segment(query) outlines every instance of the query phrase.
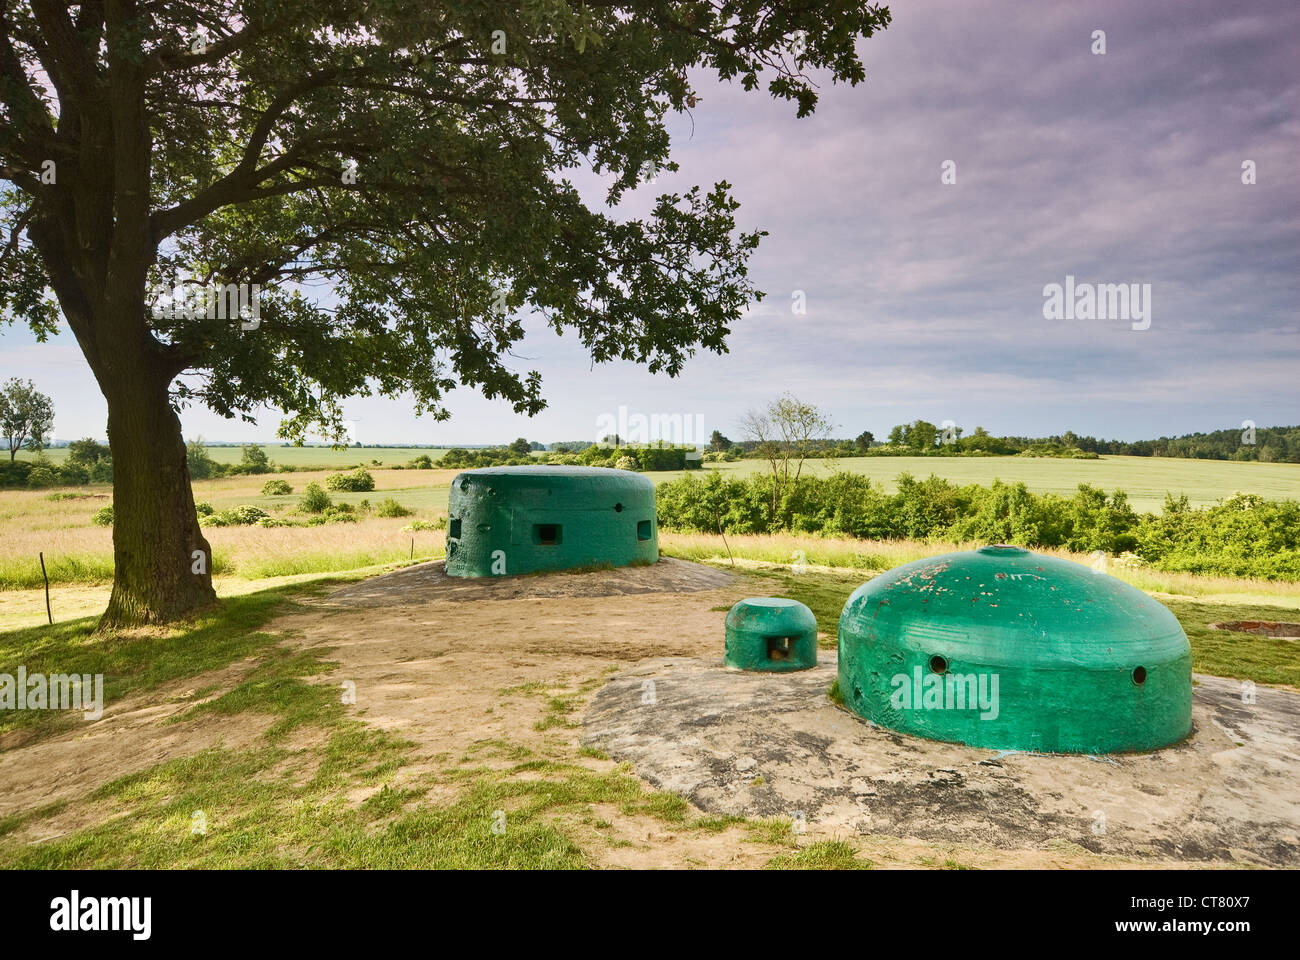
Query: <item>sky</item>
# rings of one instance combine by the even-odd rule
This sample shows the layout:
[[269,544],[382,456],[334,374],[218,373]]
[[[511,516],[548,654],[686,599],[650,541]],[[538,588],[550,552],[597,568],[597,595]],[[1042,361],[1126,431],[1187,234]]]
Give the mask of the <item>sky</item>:
[[[890,28],[860,44],[868,81],[855,87],[822,83],[818,112],[799,121],[792,105],[697,74],[698,107],[671,122],[678,170],[636,190],[617,215],[642,214],[657,194],[727,179],[740,203],[738,227],[770,231],[751,262],[752,279],[768,295],[735,324],[727,355],[697,354],[676,379],[621,362],[593,366],[580,344],[531,321],[511,366],[541,372],[549,407],[531,419],[463,388],[449,396],[450,421],[415,418],[409,399],[349,398],[343,405],[355,439],[366,444],[592,440],[610,419],[658,416],[670,440],[703,441],[713,429],[739,440],[741,414],[787,391],[826,410],[841,438],[869,430],[882,439],[892,425],[918,418],[1015,435],[1087,434],[1131,440],[1205,430],[1300,422],[1300,3],[1181,0],[1008,4],[978,0],[910,0],[893,4]],[[105,437],[105,405],[70,333],[38,345],[25,329],[0,326],[0,378],[27,377],[55,400],[57,438]],[[1136,284],[1150,316],[1047,317],[1044,289],[1070,276],[1075,285]],[[181,413],[185,435],[216,441],[273,441],[280,414],[269,410],[252,426],[191,407]],[[576,176],[595,204],[601,185]]]

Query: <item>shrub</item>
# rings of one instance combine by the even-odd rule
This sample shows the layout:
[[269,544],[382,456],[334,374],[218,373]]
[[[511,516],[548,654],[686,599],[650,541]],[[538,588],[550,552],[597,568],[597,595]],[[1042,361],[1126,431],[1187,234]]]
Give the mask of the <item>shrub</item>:
[[432,469],[433,462],[430,456],[425,453],[414,458],[408,463],[408,467],[412,469]]
[[616,460],[613,466],[617,469],[631,471],[635,471],[639,470],[640,465],[638,461],[631,457],[623,456]]
[[320,514],[331,506],[332,502],[327,493],[316,482],[311,482],[307,486],[303,495],[299,502],[299,509],[304,512],[314,514]]
[[214,513],[214,508],[209,502],[204,501],[196,503],[196,512],[200,517],[209,516]]
[[263,496],[287,495],[293,492],[291,485],[287,481],[280,479],[272,479],[265,482],[260,490]]
[[376,515],[380,517],[401,517],[410,516],[414,511],[406,508],[393,498],[385,498],[376,506],[375,511]]
[[41,465],[33,467],[27,477],[27,486],[33,489],[46,488],[59,485],[60,479],[56,470],[48,466]]
[[0,487],[26,487],[28,477],[32,469],[31,462],[23,460],[8,460],[0,459]]
[[447,517],[442,517],[435,521],[419,520],[414,520],[400,529],[406,532],[410,532],[433,531],[445,529],[447,524]]
[[350,473],[330,475],[326,480],[326,486],[330,491],[365,492],[373,491],[375,487],[373,476],[361,466]]
[[114,522],[114,508],[111,503],[97,511],[92,515],[91,522],[96,525],[105,526],[111,526]]
[[242,505],[213,513],[204,519],[205,525],[221,527],[228,526],[246,526],[255,524],[270,516],[266,512],[252,505]]
[[60,482],[65,485],[83,485],[89,482],[90,473],[87,468],[77,463],[69,461],[60,466],[57,471]]

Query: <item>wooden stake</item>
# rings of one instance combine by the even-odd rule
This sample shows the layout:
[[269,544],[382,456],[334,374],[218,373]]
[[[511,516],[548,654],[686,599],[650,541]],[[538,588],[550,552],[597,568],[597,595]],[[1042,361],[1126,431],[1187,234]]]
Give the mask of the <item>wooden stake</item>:
[[47,618],[50,625],[53,623],[50,602],[48,576],[44,562],[43,556],[43,552],[39,553],[41,567],[45,586],[45,595],[47,610]]

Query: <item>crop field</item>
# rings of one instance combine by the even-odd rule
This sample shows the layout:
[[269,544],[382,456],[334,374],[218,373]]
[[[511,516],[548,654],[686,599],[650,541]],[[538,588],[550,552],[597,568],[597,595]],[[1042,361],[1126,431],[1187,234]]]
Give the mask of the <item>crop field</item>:
[[[341,469],[361,464],[390,466],[405,465],[417,456],[426,455],[436,462],[450,448],[418,447],[348,447],[337,449],[327,446],[283,446],[276,444],[261,444],[274,464],[296,467],[320,467]],[[214,461],[225,464],[237,464],[241,461],[242,446],[206,446],[207,452]],[[67,458],[69,447],[55,447],[45,451],[46,457],[60,464]],[[32,459],[32,453],[25,451],[18,454],[18,459]]]
[[[907,472],[920,479],[932,474],[958,484],[991,484],[996,478],[1006,482],[1024,482],[1032,492],[1071,496],[1081,482],[1108,490],[1125,490],[1135,510],[1159,512],[1167,493],[1186,494],[1193,506],[1210,505],[1237,492],[1254,493],[1269,499],[1300,499],[1300,464],[1113,456],[1084,460],[1008,456],[1004,457],[873,457],[807,461],[803,470],[823,475],[837,469],[867,475],[893,493],[897,476]],[[764,461],[750,459],[712,465],[725,472],[745,475],[770,469]],[[683,472],[650,473],[657,482],[681,477]]]

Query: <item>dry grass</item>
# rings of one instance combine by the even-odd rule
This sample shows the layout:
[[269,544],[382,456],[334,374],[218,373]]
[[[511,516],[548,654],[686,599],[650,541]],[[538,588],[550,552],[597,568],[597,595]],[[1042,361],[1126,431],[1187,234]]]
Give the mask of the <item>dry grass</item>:
[[[401,529],[414,519],[433,520],[445,515],[446,489],[454,471],[390,471],[374,470],[377,490],[369,493],[330,493],[334,498],[355,504],[366,498],[373,503],[390,496],[415,512],[408,518],[366,518],[352,523],[305,527],[204,527],[213,549],[213,573],[255,579],[341,571],[443,554],[445,537],[437,531],[406,532]],[[0,491],[0,590],[32,588],[42,583],[39,555],[43,552],[52,585],[104,583],[112,577],[112,528],[92,524],[91,515],[111,502],[111,486],[100,485],[47,491]],[[261,490],[269,475],[228,478],[194,483],[195,500],[210,502],[218,511],[239,504],[253,504],[277,517],[303,519],[296,513],[299,496],[308,482],[323,483],[326,473],[275,474],[292,485],[293,495],[263,498]],[[50,500],[51,493],[75,493],[76,499]]]

